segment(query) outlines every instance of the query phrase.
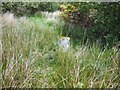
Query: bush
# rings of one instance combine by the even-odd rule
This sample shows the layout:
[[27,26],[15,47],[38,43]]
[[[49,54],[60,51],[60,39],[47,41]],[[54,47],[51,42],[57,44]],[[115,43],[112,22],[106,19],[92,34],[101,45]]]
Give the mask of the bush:
[[50,12],[58,10],[59,6],[59,3],[47,2],[38,2],[40,3],[36,2],[3,2],[2,5],[2,9],[3,13],[7,12],[8,11],[13,13],[18,16],[28,15],[31,16],[29,15],[33,15],[38,11],[52,11]]
[[[120,25],[119,20],[120,22],[120,15],[119,17],[120,11],[119,13],[120,7],[119,3],[88,3],[84,2],[86,3],[68,3],[64,5],[61,6],[62,12],[63,12],[62,15],[64,19],[67,23],[70,23],[70,27],[72,23],[72,25],[81,26],[79,27],[80,29],[78,30],[84,29],[88,32],[86,33],[91,33],[86,36],[89,36],[85,39],[91,39],[92,42],[96,41],[100,41],[103,45],[110,44],[108,45],[116,44],[119,40],[120,42]],[[74,30],[75,33],[71,33],[71,36],[75,36],[75,35],[79,36],[80,32],[79,34],[74,27],[75,32]],[[73,8],[70,7],[75,7],[75,10],[73,10]],[[74,39],[79,39],[75,37]],[[69,33],[70,29],[68,32]],[[63,32],[64,34],[64,31]]]

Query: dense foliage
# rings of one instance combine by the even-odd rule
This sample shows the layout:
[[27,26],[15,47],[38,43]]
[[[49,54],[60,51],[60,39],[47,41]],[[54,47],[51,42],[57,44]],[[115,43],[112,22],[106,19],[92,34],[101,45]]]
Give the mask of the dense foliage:
[[74,39],[74,41],[80,42],[81,37],[83,41],[84,38],[84,42],[88,41],[92,42],[96,42],[97,41],[103,44],[104,45],[109,44],[107,45],[112,45],[118,43],[116,42],[120,41],[120,22],[119,24],[120,18],[120,7],[119,3],[99,3],[81,2],[77,3],[73,2],[66,3],[40,2],[31,2],[33,3],[27,2],[4,2],[6,3],[2,3],[2,7],[3,13],[7,12],[8,11],[13,13],[18,16],[28,15],[28,16],[37,14],[38,15],[42,13],[38,13],[42,11],[47,11],[52,12],[57,10],[61,10],[61,15],[64,19],[66,24],[64,28],[63,26],[63,32],[62,30],[63,35],[69,36]]
[[6,2],[2,3],[2,8],[3,12],[7,12],[8,11],[13,13],[18,16],[29,15],[33,15],[37,12],[42,11],[54,11],[58,10],[59,6],[59,3],[45,2],[31,2],[33,3],[29,2]]
[[[89,39],[90,40],[94,41],[98,40],[104,44],[114,44],[118,41],[120,41],[120,25],[119,20],[120,22],[120,15],[119,17],[120,11],[120,7],[119,3],[90,3],[84,2],[86,3],[69,3],[62,5],[61,4],[62,15],[66,21],[66,22],[70,23],[70,26],[74,24],[75,26],[76,24],[75,28],[79,26],[81,27],[78,29],[82,29],[88,32],[85,33],[88,33],[87,36]],[[74,28],[72,32],[71,30],[69,34],[71,36],[76,36],[72,38],[80,38],[79,32],[83,31],[82,30],[74,32]],[[66,31],[63,33],[67,33]],[[89,35],[90,34],[92,35]]]
[[[118,47],[111,44],[117,44],[120,38],[120,15],[119,17],[120,11],[120,5],[117,3],[61,3],[60,8],[61,12],[57,11],[52,13],[52,11],[58,10],[60,3],[30,3],[26,2],[26,3],[19,2],[19,3],[14,2],[8,3],[2,3],[2,9],[4,14],[0,14],[0,56],[1,60],[0,75],[0,79],[2,88],[11,88],[9,87],[16,88],[114,88],[119,89],[119,65],[120,51]],[[70,37],[70,45],[69,49],[64,53],[58,45],[62,35]],[[101,49],[101,43],[103,43],[105,47]],[[111,45],[113,48],[108,48],[110,47],[105,44]],[[49,12],[40,12],[42,11],[51,11]],[[23,16],[19,17],[14,16],[14,14],[18,16]],[[58,16],[62,15],[63,19]],[[8,11],[13,13],[5,13]],[[42,17],[38,16],[42,13]],[[30,16],[34,14],[36,16]],[[95,42],[98,41],[98,43]]]
[[0,39],[2,43],[2,51],[0,50],[2,53],[0,72],[1,78],[0,77],[2,88],[56,88],[114,88],[119,89],[119,64],[120,56],[118,51],[117,53],[117,48],[115,47],[112,49],[108,49],[107,47],[102,50],[101,49],[98,44],[95,44],[95,42],[92,46],[86,45],[77,45],[74,49],[72,46],[72,42],[68,51],[66,52],[61,51],[61,50],[55,43],[61,38],[59,32],[58,34],[58,29],[62,29],[62,22],[56,19],[55,20],[59,21],[58,25],[54,24],[54,20],[50,21],[48,19],[41,17],[43,18],[35,17],[28,17],[14,18],[13,14],[11,14],[7,13],[1,16],[0,17],[0,27],[2,24],[2,40]]

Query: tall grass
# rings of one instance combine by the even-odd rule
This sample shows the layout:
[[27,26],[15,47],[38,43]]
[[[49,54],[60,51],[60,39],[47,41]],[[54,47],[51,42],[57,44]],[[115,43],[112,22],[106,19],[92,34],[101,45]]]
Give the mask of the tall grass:
[[2,81],[1,83],[2,79],[2,22],[3,24],[2,20],[2,16],[0,16],[0,66],[1,64],[0,69],[0,87],[2,87]]
[[[98,45],[94,44],[92,46],[86,45],[80,45],[73,48],[72,44],[70,48],[67,52],[63,52],[57,47],[56,43],[58,40],[60,36],[59,30],[58,29],[62,28],[61,25],[53,23],[48,21],[47,22],[45,18],[31,17],[30,18],[24,17],[20,18],[16,18],[8,13],[7,17],[6,17],[2,16],[4,22],[2,26],[2,80],[2,87],[6,88],[11,87],[18,87],[22,88],[24,87],[29,88],[27,87],[40,88],[93,88],[114,88],[118,86],[119,79],[118,68],[118,63],[119,61],[117,49],[113,48],[114,49],[107,49],[107,47],[103,50],[100,49]],[[8,18],[9,22],[8,24],[7,18]]]

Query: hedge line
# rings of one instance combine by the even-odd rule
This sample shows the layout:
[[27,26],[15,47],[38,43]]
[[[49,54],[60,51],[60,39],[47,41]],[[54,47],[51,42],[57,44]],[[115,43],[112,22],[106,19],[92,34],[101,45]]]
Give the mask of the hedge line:
[[33,15],[37,12],[42,11],[51,11],[52,12],[58,10],[59,6],[59,3],[55,3],[54,1],[54,3],[50,2],[3,2],[2,5],[2,9],[3,13],[8,12],[8,11],[13,13],[18,16],[29,15],[27,16],[32,15]]

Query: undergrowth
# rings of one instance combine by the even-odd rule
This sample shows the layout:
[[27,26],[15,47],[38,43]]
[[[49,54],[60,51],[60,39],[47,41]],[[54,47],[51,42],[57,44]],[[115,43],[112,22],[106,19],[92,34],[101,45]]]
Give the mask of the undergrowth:
[[119,60],[119,56],[118,49],[115,47],[111,48],[113,49],[108,49],[107,47],[101,50],[101,49],[98,44],[93,44],[92,46],[86,45],[79,45],[75,47],[72,46],[72,43],[70,48],[67,52],[63,52],[58,48],[56,43],[59,39],[60,35],[59,31],[62,27],[61,22],[56,24],[56,22],[48,21],[44,18],[32,17],[28,18],[26,17],[16,18],[11,15],[6,16],[5,18],[3,14],[2,17],[2,41],[1,39],[2,45],[2,87],[5,88],[11,87],[28,88],[59,88],[112,88],[116,88],[118,87],[119,77],[118,68]]

